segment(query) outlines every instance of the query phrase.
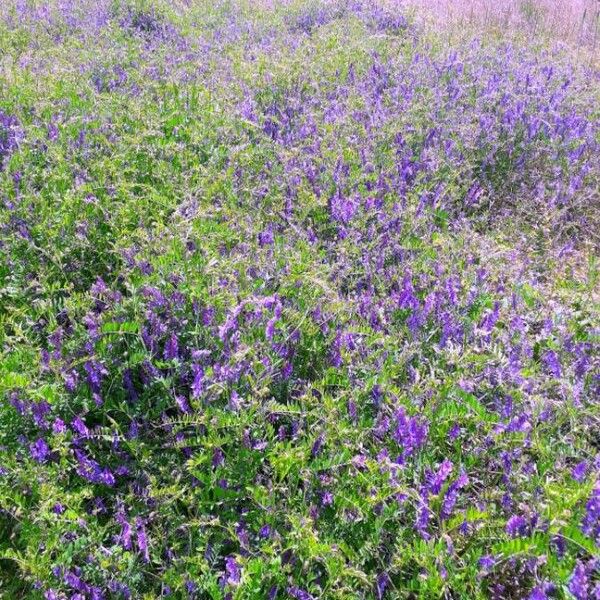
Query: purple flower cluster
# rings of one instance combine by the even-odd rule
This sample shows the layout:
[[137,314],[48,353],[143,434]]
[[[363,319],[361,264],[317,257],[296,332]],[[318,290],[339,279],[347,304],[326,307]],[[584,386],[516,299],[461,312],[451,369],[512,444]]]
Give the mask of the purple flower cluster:
[[0,168],[2,168],[5,162],[13,151],[14,152],[18,145],[21,135],[20,125],[18,119],[14,116],[8,115],[0,110]]

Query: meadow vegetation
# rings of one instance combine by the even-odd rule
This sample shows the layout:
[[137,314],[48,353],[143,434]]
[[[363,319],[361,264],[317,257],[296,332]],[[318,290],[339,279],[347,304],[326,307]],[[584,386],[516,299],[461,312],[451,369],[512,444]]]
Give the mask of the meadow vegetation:
[[0,7],[0,597],[54,600],[184,598],[221,600],[482,599],[600,599],[600,71],[593,55],[599,46],[591,7],[583,27],[553,19],[542,3],[512,2],[499,26],[474,0],[459,20],[445,18],[442,4],[360,0],[251,1],[237,0],[5,0]]

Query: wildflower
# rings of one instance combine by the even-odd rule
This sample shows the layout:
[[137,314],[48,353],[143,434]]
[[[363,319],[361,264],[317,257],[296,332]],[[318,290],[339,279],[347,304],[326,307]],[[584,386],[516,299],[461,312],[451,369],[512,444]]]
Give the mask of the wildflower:
[[264,539],[269,538],[271,534],[271,529],[270,525],[266,524],[259,530],[259,537],[263,538]]
[[173,360],[179,358],[179,344],[177,336],[173,333],[166,342],[164,350],[164,356],[165,360]]
[[588,467],[588,463],[584,460],[577,464],[572,470],[571,475],[574,480],[578,482],[584,481],[586,477]]
[[508,520],[505,528],[508,535],[513,538],[518,537],[522,537],[527,535],[529,530],[528,522],[524,517],[516,515],[512,515]]
[[589,597],[588,593],[589,589],[589,577],[585,567],[582,563],[578,561],[568,583],[568,588],[572,595],[578,600],[587,600]]
[[275,326],[277,322],[277,318],[274,317],[268,321],[265,330],[265,336],[267,340],[272,340],[274,336],[275,332]]
[[439,466],[434,473],[429,473],[428,480],[428,486],[430,494],[436,495],[439,493],[444,483],[453,470],[453,465],[450,460],[446,459]]
[[270,226],[258,234],[258,241],[260,246],[270,245],[274,243],[274,236],[272,226]]
[[350,417],[351,420],[355,423],[357,422],[358,414],[357,407],[356,403],[352,400],[349,400],[347,406],[348,413]]
[[77,434],[84,438],[88,438],[90,434],[89,430],[84,422],[81,418],[82,417],[76,416],[71,423],[72,428],[74,429]]
[[429,499],[426,493],[419,496],[419,503],[416,512],[415,529],[424,540],[429,540],[431,536],[428,531],[429,524],[432,514],[429,505]]
[[600,480],[599,480],[592,491],[591,495],[586,504],[585,510],[586,510],[582,525],[582,529],[584,533],[595,541],[600,545]]
[[192,397],[195,399],[199,398],[203,391],[204,371],[200,365],[193,365],[192,369],[193,373],[192,393]]
[[542,586],[536,586],[532,591],[528,598],[528,600],[547,600],[548,597],[545,592]]
[[136,390],[133,381],[132,372],[130,368],[124,370],[123,377],[123,386],[126,391],[131,402],[136,402],[138,399],[138,394]]
[[407,416],[404,407],[402,407],[396,414],[396,428],[394,434],[394,438],[399,445],[403,447],[403,457],[406,458],[411,455],[425,444],[428,430],[427,424],[421,421],[416,417]]
[[45,401],[41,401],[32,403],[31,410],[34,422],[38,427],[46,429],[47,427],[45,420],[46,416],[50,413],[51,409],[50,405]]
[[291,586],[287,588],[287,593],[293,598],[297,600],[315,600],[313,596],[307,592],[295,586]]
[[451,483],[448,488],[445,495],[440,513],[440,517],[444,520],[448,519],[451,515],[457,500],[460,489],[468,485],[469,479],[466,473],[462,472],[461,473],[458,478]]
[[330,506],[332,505],[334,501],[334,497],[332,493],[330,492],[324,492],[322,496],[322,502],[323,506]]
[[101,391],[101,386],[102,380],[108,373],[107,369],[99,362],[95,360],[85,362],[84,367],[87,373],[87,382],[93,394],[97,404],[99,405],[103,402],[100,395]]
[[389,585],[390,581],[388,574],[383,572],[377,576],[376,581],[376,596],[377,600],[383,600],[386,590]]
[[235,586],[239,584],[241,579],[241,570],[239,566],[234,557],[226,557],[226,570],[225,583],[231,585]]
[[50,454],[50,449],[47,443],[41,437],[38,440],[30,445],[30,452],[33,459],[37,462],[42,463],[46,462]]
[[320,452],[323,446],[324,442],[324,437],[322,434],[318,436],[313,444],[311,451],[311,455],[312,457],[316,457]]
[[124,510],[122,508],[117,512],[116,519],[117,523],[121,524],[121,532],[118,538],[120,542],[124,549],[129,550],[132,548],[132,535],[133,531],[131,526],[126,517]]
[[135,523],[135,527],[136,539],[138,548],[141,553],[143,557],[145,562],[149,562],[149,556],[148,541],[144,523],[143,519],[140,517],[136,517]]
[[99,464],[95,461],[86,457],[84,453],[79,450],[75,450],[75,453],[78,463],[76,470],[79,475],[91,482],[95,483],[104,484],[108,486],[112,486],[115,484],[115,480],[114,476],[108,468],[101,468]]
[[492,570],[496,563],[496,559],[491,555],[484,555],[479,559],[478,564],[484,575],[488,573]]
[[559,360],[556,352],[552,350],[549,350],[544,354],[543,359],[544,363],[548,371],[556,378],[560,378],[561,374],[561,368]]
[[0,169],[4,167],[4,162],[17,147],[20,139],[20,127],[18,119],[15,117],[5,113],[0,110]]
[[58,434],[57,435],[66,433],[67,429],[67,428],[63,420],[58,417],[54,420],[52,427],[52,430],[54,434]]
[[184,396],[179,395],[175,395],[175,400],[177,405],[181,412],[185,414],[189,414],[192,412],[189,404],[187,400]]
[[229,399],[228,406],[233,412],[237,412],[241,409],[242,401],[238,394],[234,389],[231,394]]
[[225,464],[225,456],[222,450],[222,449],[217,447],[213,450],[212,463],[213,468],[216,468]]

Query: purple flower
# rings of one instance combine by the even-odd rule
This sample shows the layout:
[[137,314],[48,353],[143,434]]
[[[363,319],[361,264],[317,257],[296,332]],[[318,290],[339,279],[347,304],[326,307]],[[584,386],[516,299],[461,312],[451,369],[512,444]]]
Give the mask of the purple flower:
[[38,440],[30,445],[30,452],[33,459],[37,462],[42,463],[46,462],[50,454],[50,449],[47,443],[41,437]]
[[455,441],[459,436],[461,431],[461,427],[458,423],[454,423],[448,432],[448,437],[450,441]]
[[189,579],[187,579],[185,583],[186,591],[191,595],[195,593],[198,589],[198,585],[193,581]]
[[584,481],[586,477],[588,468],[588,463],[584,460],[579,463],[573,468],[571,473],[572,477],[575,481],[580,482]]
[[12,392],[10,396],[9,402],[17,411],[20,415],[24,415],[26,413],[28,405],[25,401],[22,400],[16,392]]
[[528,600],[547,600],[548,597],[544,590],[543,586],[536,586],[532,591],[528,598]]
[[192,369],[193,373],[192,393],[192,397],[195,399],[199,398],[203,391],[204,371],[200,365],[193,365]]
[[431,536],[428,531],[429,524],[432,514],[429,504],[429,499],[426,493],[421,495],[420,496],[419,503],[416,512],[415,529],[423,539],[428,540]]
[[511,537],[523,537],[529,534],[529,526],[528,522],[524,517],[517,515],[513,515],[508,519],[505,530],[507,534]]
[[450,484],[445,494],[440,513],[440,518],[444,520],[448,519],[451,515],[454,509],[454,507],[458,499],[459,491],[469,484],[469,478],[465,472],[461,472],[458,478]]
[[271,245],[274,243],[274,236],[272,226],[270,226],[258,234],[258,242],[260,246]]
[[87,381],[90,388],[93,393],[99,394],[101,390],[101,386],[102,380],[108,373],[107,369],[99,362],[95,360],[87,361],[84,366],[87,373]]
[[74,429],[77,434],[84,438],[89,437],[90,432],[81,417],[77,416],[71,423],[72,428]]
[[318,436],[313,444],[311,451],[311,455],[312,457],[316,457],[321,451],[322,447],[324,443],[324,437],[322,434]]
[[65,386],[66,390],[70,393],[73,393],[76,389],[78,381],[78,374],[74,371],[70,371],[64,374]]
[[268,321],[266,326],[265,329],[265,336],[267,340],[272,340],[274,336],[275,332],[275,326],[277,322],[277,318],[274,317]]
[[149,562],[149,554],[148,541],[144,523],[143,519],[140,517],[136,517],[135,524],[136,539],[138,548],[143,557],[145,562]]
[[66,433],[67,429],[65,424],[63,420],[57,417],[54,421],[52,426],[52,430],[54,434],[62,434]]
[[121,532],[118,538],[120,542],[124,549],[129,550],[132,548],[132,535],[133,531],[131,526],[129,522],[127,521],[125,513],[122,508],[116,515],[116,520],[121,526]]
[[181,412],[185,414],[190,414],[192,411],[190,406],[187,400],[184,396],[179,395],[175,395],[175,400],[177,405]]
[[341,367],[343,362],[341,353],[342,347],[342,334],[338,331],[332,343],[330,351],[330,357],[331,365],[337,368]]
[[79,475],[91,482],[111,486],[115,485],[115,480],[114,476],[108,468],[101,468],[99,464],[95,461],[86,457],[84,453],[79,450],[75,450],[75,453],[78,463],[76,470]]
[[222,450],[222,449],[217,447],[213,450],[212,463],[213,468],[216,468],[225,464],[225,456]]
[[376,581],[376,596],[377,600],[383,600],[385,593],[390,581],[388,574],[383,572],[377,576]]
[[351,463],[354,468],[360,470],[362,470],[366,468],[367,461],[367,457],[363,454],[357,454],[351,459]]
[[[74,571],[67,571],[64,576],[64,583],[79,592],[83,594],[90,592],[90,586],[85,583],[78,574]],[[77,570],[77,568],[74,569]]]
[[380,385],[377,384],[373,386],[371,392],[371,396],[374,408],[379,408],[384,398],[384,393],[382,390]]
[[408,270],[403,277],[402,288],[398,296],[397,300],[399,308],[416,310],[419,306],[419,300],[417,299],[412,281],[412,274]]
[[590,596],[588,595],[590,580],[589,582],[589,577],[584,565],[578,561],[569,581],[568,588],[571,593],[578,600],[588,600]]
[[421,448],[425,443],[428,430],[427,424],[422,422],[416,417],[407,416],[403,406],[396,414],[396,428],[394,434],[394,438],[399,445],[403,447],[403,456],[405,458],[413,454],[416,450]]
[[582,524],[582,531],[600,545],[600,480],[598,480],[595,485],[587,502],[585,508],[586,512]]
[[355,402],[353,400],[349,400],[347,406],[348,413],[350,417],[351,420],[355,423],[357,422],[358,416],[357,406]]
[[500,302],[496,301],[492,310],[484,318],[480,326],[483,331],[488,334],[492,331],[498,320],[499,316]]
[[446,458],[437,469],[435,473],[430,473],[428,477],[428,481],[427,485],[430,493],[433,495],[439,494],[444,483],[453,470],[453,463]]
[[297,600],[315,600],[313,596],[307,592],[298,587],[292,586],[287,588],[287,593],[293,598]]
[[228,406],[232,411],[237,412],[240,410],[242,403],[241,399],[238,394],[234,389],[231,394],[229,399]]
[[51,409],[50,405],[45,401],[41,401],[39,402],[34,402],[31,406],[32,415],[35,423],[38,427],[48,429],[45,421],[46,416],[50,413]]
[[486,574],[492,570],[496,563],[496,559],[491,555],[484,555],[479,559],[478,564],[483,573]]
[[179,344],[178,339],[175,333],[173,333],[166,342],[164,350],[164,356],[165,360],[171,360],[179,358]]
[[332,493],[330,492],[324,492],[322,495],[322,502],[323,506],[330,506],[332,505],[334,501],[334,497]]
[[225,583],[231,585],[235,586],[239,584],[241,579],[241,571],[240,567],[236,561],[235,558],[230,556],[226,558],[226,568]]
[[544,354],[543,359],[544,363],[548,371],[556,378],[560,378],[561,374],[561,368],[559,360],[556,352],[552,350],[549,350]]
[[129,368],[124,371],[123,376],[123,386],[126,391],[131,402],[136,402],[138,399],[138,395],[133,382],[132,372]]
[[2,169],[5,161],[17,147],[20,139],[20,125],[18,119],[15,117],[5,113],[0,110],[0,169]]

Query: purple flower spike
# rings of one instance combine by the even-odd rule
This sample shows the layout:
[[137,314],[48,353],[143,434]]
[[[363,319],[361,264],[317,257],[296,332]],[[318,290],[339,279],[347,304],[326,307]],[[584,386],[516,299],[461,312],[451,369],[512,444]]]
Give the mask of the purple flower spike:
[[297,600],[315,600],[313,596],[304,590],[300,588],[295,586],[287,587],[287,593],[293,598]]
[[142,555],[145,562],[149,562],[149,554],[148,541],[145,527],[143,519],[140,517],[136,517],[135,525],[136,537],[137,544],[139,551]]
[[528,522],[524,517],[517,515],[513,515],[508,519],[506,526],[506,533],[511,537],[523,537],[528,535],[529,530],[529,526]]
[[241,580],[241,570],[235,558],[230,556],[226,558],[226,570],[225,583],[230,585],[238,586]]
[[50,449],[47,443],[43,439],[39,438],[38,440],[30,445],[30,452],[33,459],[37,462],[42,463],[46,462],[49,457],[50,453]]

